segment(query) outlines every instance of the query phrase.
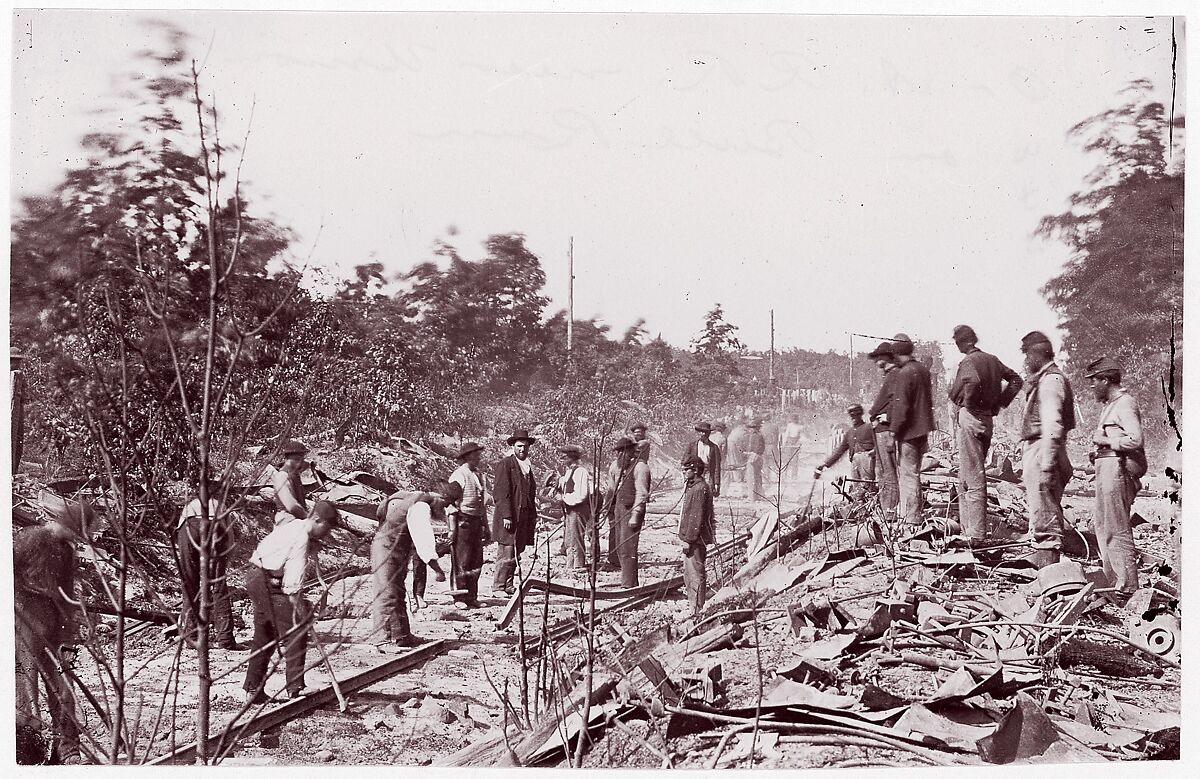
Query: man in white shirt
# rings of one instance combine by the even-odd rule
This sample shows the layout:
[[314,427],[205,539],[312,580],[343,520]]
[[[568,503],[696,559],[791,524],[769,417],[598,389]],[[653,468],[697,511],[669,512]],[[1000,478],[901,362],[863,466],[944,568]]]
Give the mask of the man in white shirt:
[[592,557],[596,556],[598,543],[590,499],[592,491],[590,475],[586,467],[580,463],[584,450],[578,445],[568,444],[558,448],[563,471],[557,481],[557,494],[562,504],[564,520],[564,537],[565,569],[567,573],[582,573],[587,567],[586,539],[591,538]]
[[[413,536],[413,526],[421,522],[427,529],[434,510],[440,511],[444,505],[442,497],[431,493],[398,491],[383,501],[377,511],[378,528],[372,542],[371,555],[375,596],[371,604],[377,644],[384,652],[396,647],[412,647],[425,640],[411,633],[407,606],[406,579],[410,561],[416,552],[415,566],[428,566],[434,570],[437,581],[446,580],[433,549],[418,549]],[[426,540],[433,539],[430,532]]]
[[705,465],[700,477],[707,479],[713,497],[719,497],[721,493],[722,471],[723,467],[721,446],[712,440],[713,436],[711,424],[705,420],[696,424],[694,428],[696,432],[700,434],[699,438],[688,445],[684,452],[683,460],[690,456],[696,457]]
[[254,609],[254,631],[244,687],[250,704],[260,704],[270,701],[263,690],[272,654],[281,647],[286,661],[286,691],[289,698],[303,695],[307,634],[312,616],[311,604],[300,593],[310,550],[338,524],[338,511],[329,501],[317,501],[309,517],[280,524],[259,543],[250,558],[245,577],[247,591]]
[[304,456],[310,451],[304,444],[295,440],[288,440],[281,446],[280,453],[284,459],[281,466],[272,477],[272,486],[275,492],[274,499],[277,509],[274,524],[279,525],[295,519],[305,519],[308,515],[300,473],[305,466]]
[[453,595],[457,609],[478,608],[478,584],[484,559],[484,546],[490,542],[490,533],[487,523],[486,507],[492,502],[480,469],[484,447],[476,442],[467,442],[459,451],[457,458],[462,464],[449,476],[446,494],[450,545],[452,549],[453,585],[455,590],[466,591]]
[[[234,635],[231,602],[226,576],[228,559],[236,544],[235,515],[232,511],[222,509],[220,498],[223,486],[221,480],[213,479],[207,484],[209,532],[208,557],[209,583],[209,623],[213,629],[214,646],[231,651],[244,651],[247,647],[237,642]],[[201,581],[200,561],[202,521],[201,503],[198,495],[185,506],[177,522],[175,537],[183,598],[180,619],[180,627],[189,645],[198,639],[197,620],[200,609]]]

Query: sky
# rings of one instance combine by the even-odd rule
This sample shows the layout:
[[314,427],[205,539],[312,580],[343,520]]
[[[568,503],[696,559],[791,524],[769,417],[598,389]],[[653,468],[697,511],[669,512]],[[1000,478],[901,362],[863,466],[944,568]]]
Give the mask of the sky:
[[[1171,102],[1171,18],[1131,17],[948,17],[608,14],[553,15],[52,11],[14,11],[12,33],[11,200],[47,191],[81,160],[78,138],[102,127],[93,109],[112,103],[122,75],[154,35],[140,20],[165,19],[191,33],[193,50],[204,63],[203,88],[218,99],[226,138],[244,135],[254,105],[243,175],[256,214],[274,216],[300,234],[295,254],[341,272],[374,260],[396,273],[431,258],[434,240],[449,239],[467,259],[479,257],[487,234],[522,231],[545,266],[553,311],[567,306],[567,244],[574,237],[576,319],[598,316],[618,335],[639,318],[674,345],[685,346],[699,331],[706,311],[718,301],[751,349],[768,348],[770,309],[775,310],[776,348],[848,349],[852,332],[947,341],[955,324],[973,324],[983,346],[1017,367],[1019,338],[1031,329],[1055,330],[1056,318],[1037,291],[1069,258],[1065,246],[1032,237],[1041,216],[1060,212],[1096,163],[1065,135],[1075,123],[1122,102],[1118,92],[1135,78],[1151,79],[1158,99]],[[1182,19],[1173,22],[1179,49],[1177,112],[1184,113],[1184,32]],[[854,349],[870,349],[874,340],[855,338]]]

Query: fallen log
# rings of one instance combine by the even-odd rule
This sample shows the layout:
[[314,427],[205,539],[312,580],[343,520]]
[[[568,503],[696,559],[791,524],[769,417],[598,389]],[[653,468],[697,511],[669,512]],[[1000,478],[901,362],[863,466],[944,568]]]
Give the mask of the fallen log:
[[[599,600],[610,600],[636,598],[647,596],[660,596],[683,585],[683,575],[631,588],[617,589],[597,589],[594,596]],[[544,590],[554,594],[586,599],[591,597],[591,589],[531,577],[526,584],[533,589]]]

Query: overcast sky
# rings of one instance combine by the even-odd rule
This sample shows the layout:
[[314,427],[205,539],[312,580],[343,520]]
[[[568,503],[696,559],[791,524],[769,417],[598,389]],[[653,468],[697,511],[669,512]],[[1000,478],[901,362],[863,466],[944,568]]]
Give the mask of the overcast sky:
[[[948,340],[954,324],[974,324],[983,345],[1017,366],[1019,336],[1056,323],[1037,291],[1068,256],[1064,248],[1031,237],[1041,215],[1059,212],[1095,162],[1065,139],[1072,124],[1119,103],[1118,91],[1136,77],[1152,79],[1163,102],[1170,101],[1172,19],[1164,18],[647,15],[455,15],[18,11],[13,20],[12,199],[48,190],[79,157],[78,137],[99,127],[89,111],[105,103],[152,32],[137,20],[163,17],[193,33],[196,55],[205,58],[204,86],[218,97],[227,138],[243,134],[252,98],[257,101],[243,174],[258,213],[272,213],[299,233],[304,256],[323,223],[313,260],[344,269],[375,259],[398,271],[430,258],[430,246],[454,224],[460,232],[452,241],[471,259],[489,233],[520,231],[543,260],[554,307],[565,307],[567,239],[575,237],[577,319],[598,315],[618,333],[639,317],[673,344],[685,346],[718,300],[752,349],[768,345],[768,309],[775,308],[777,348],[846,349],[847,331]],[[1174,22],[1180,48],[1177,111],[1183,112],[1183,21]]]

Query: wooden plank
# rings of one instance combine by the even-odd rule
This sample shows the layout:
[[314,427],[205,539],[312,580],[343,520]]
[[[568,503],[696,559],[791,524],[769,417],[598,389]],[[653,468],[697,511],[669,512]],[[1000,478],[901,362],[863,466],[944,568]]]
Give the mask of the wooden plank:
[[[222,737],[231,738],[236,735],[244,736],[277,726],[329,703],[337,702],[335,687],[331,684],[318,689],[309,695],[289,701],[280,706],[268,709],[244,723],[232,721],[208,739],[210,749],[216,746]],[[361,672],[337,681],[344,695],[361,690],[421,663],[449,648],[446,640],[438,639],[397,656]],[[150,765],[172,764],[182,761],[192,762],[195,758],[198,746],[195,741],[151,761]]]
[[[610,589],[597,589],[595,595],[598,600],[619,600],[657,595],[676,589],[683,585],[683,576],[674,577],[631,588],[608,590]],[[590,598],[591,593],[588,587],[578,587],[531,577],[526,581],[526,585],[538,590],[546,590],[553,594],[568,596],[584,599]]]

